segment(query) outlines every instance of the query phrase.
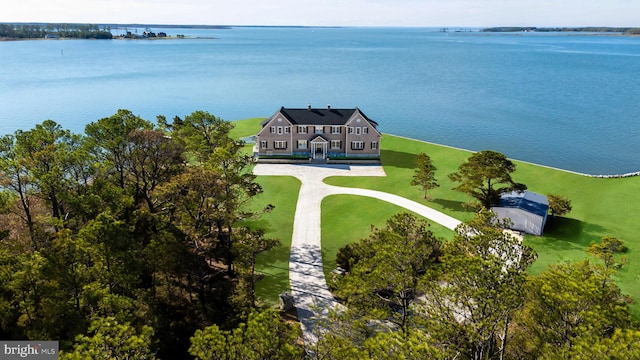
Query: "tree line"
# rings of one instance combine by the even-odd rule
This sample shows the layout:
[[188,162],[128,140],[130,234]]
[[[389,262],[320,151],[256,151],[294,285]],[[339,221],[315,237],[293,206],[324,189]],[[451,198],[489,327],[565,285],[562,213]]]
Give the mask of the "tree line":
[[54,36],[62,38],[93,39],[113,39],[109,26],[101,29],[98,25],[88,24],[20,24],[2,23],[0,26],[0,37],[19,39],[33,39],[44,38],[47,36]]
[[[299,329],[281,321],[272,311],[263,311],[254,295],[256,254],[277,244],[279,240],[266,238],[263,231],[236,225],[243,220],[254,218],[273,207],[256,210],[249,202],[263,191],[250,170],[252,158],[242,152],[243,144],[229,137],[233,124],[206,112],[198,111],[170,122],[160,115],[155,123],[138,117],[128,110],[119,110],[115,115],[88,124],[82,134],[73,133],[49,119],[29,130],[19,130],[0,139],[0,339],[59,339],[63,359],[89,358],[170,359],[189,358],[189,348],[196,357],[204,343],[196,334],[217,334],[221,336],[247,324],[259,324],[273,332],[272,346],[254,350],[254,354],[269,353],[275,347],[292,355],[302,350],[295,342]],[[244,342],[265,340],[256,334],[245,336]]]
[[535,277],[526,272],[537,256],[533,250],[502,230],[507,224],[499,220],[489,211],[481,210],[475,218],[459,226],[452,241],[446,242],[435,237],[429,229],[429,223],[410,214],[399,214],[388,220],[386,228],[374,228],[369,237],[340,249],[337,255],[337,264],[347,270],[345,275],[336,277],[331,284],[335,294],[346,306],[315,327],[319,340],[313,350],[318,359],[570,359],[640,359],[640,327],[631,317],[628,306],[631,300],[620,292],[612,277],[625,260],[617,254],[626,250],[621,240],[607,237],[591,244],[587,250],[596,259],[553,265]]
[[[514,181],[510,176],[516,165],[499,152],[486,150],[472,154],[449,178],[457,185],[453,188],[474,199],[466,205],[477,211],[476,216],[456,228],[452,242],[436,238],[430,230],[430,223],[407,213],[398,214],[388,220],[385,228],[374,228],[368,237],[341,248],[336,255],[336,262],[346,273],[333,278],[330,285],[335,295],[346,307],[336,311],[329,319],[322,320],[316,330],[319,340],[313,351],[318,358],[401,359],[603,359],[640,357],[640,325],[632,318],[628,306],[634,300],[622,294],[613,279],[618,269],[628,262],[621,254],[628,251],[622,240],[607,236],[589,245],[586,251],[596,259],[553,265],[539,275],[528,274],[528,267],[538,258],[534,251],[504,230],[509,227],[509,220],[500,220],[490,209],[505,192],[526,190],[526,185]],[[435,167],[428,155],[421,153],[416,156],[416,170],[410,184],[420,187],[428,200],[428,191],[439,186],[435,174]],[[562,196],[548,195],[551,215],[559,216],[571,210],[570,201]]]
[[485,32],[583,32],[606,33],[619,33],[633,35],[640,33],[640,28],[635,27],[533,27],[497,27],[485,28],[480,31]]
[[[527,185],[520,183],[516,183],[511,176],[517,166],[503,154],[490,150],[483,150],[472,155],[463,163],[459,167],[457,172],[447,175],[452,182],[460,183],[452,189],[466,194],[474,199],[463,206],[475,209],[489,209],[493,206],[498,204],[503,194],[514,191],[520,192],[527,190]],[[419,153],[415,160],[415,173],[411,180],[411,185],[420,187],[424,193],[424,200],[432,200],[427,192],[440,186],[435,175],[436,168],[433,164],[431,159],[426,153]],[[561,216],[568,213],[572,210],[571,201],[562,195],[547,194],[550,216]]]

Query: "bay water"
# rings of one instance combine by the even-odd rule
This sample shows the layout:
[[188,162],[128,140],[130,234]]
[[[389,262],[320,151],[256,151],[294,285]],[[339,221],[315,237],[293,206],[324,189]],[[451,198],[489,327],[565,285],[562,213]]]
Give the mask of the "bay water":
[[228,120],[270,116],[280,107],[357,107],[379,123],[382,132],[473,150],[493,149],[512,158],[584,173],[599,174],[627,173],[640,170],[640,37],[522,33],[485,34],[476,31],[446,32],[425,28],[305,28],[235,27],[228,29],[151,29],[172,35],[185,34],[186,39],[144,40],[49,40],[0,42],[0,135],[28,129],[48,118],[75,132],[83,132],[85,124],[113,114],[121,107],[152,121],[158,115],[183,117],[196,110],[204,110]]

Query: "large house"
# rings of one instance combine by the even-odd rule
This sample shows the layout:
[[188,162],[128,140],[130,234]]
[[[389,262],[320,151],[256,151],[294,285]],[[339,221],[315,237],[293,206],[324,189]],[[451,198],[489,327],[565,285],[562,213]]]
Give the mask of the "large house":
[[502,195],[499,203],[490,209],[497,214],[499,219],[510,219],[511,223],[511,229],[538,236],[542,235],[547,219],[547,215],[549,207],[547,197],[543,195],[529,191],[514,191]]
[[303,157],[319,160],[330,158],[377,158],[380,154],[380,142],[381,134],[377,129],[378,123],[368,118],[359,108],[349,109],[335,109],[328,106],[324,108],[312,108],[309,104],[307,108],[295,109],[282,107],[272,116],[263,123],[256,140],[257,153],[258,157],[280,156]]

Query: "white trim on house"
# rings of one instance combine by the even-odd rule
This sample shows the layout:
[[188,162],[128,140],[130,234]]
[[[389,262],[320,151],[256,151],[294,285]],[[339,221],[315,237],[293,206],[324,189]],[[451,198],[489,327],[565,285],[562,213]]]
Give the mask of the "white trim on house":
[[[368,119],[358,108],[344,109],[316,109],[312,108],[302,109],[290,109],[281,107],[274,115],[262,123],[262,128],[258,133],[257,138],[259,146],[257,156],[284,155],[307,155],[311,158],[321,158],[326,159],[329,155],[363,157],[380,155],[379,144],[381,135],[376,128],[378,124],[374,121]],[[373,128],[375,132],[371,132],[368,128]],[[263,140],[267,141],[265,149]]]
[[329,142],[321,136],[318,136],[314,138],[314,139],[310,141],[311,145],[310,147],[311,151],[311,155],[313,159],[317,159],[319,151],[320,153],[321,151],[321,159],[326,159],[327,154],[327,150]]

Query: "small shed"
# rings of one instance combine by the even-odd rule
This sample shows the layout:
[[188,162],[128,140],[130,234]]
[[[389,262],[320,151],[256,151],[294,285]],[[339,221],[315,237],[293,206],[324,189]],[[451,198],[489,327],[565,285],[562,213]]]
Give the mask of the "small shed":
[[503,194],[499,203],[490,209],[497,214],[499,219],[510,219],[512,224],[511,229],[538,236],[542,235],[547,219],[549,206],[546,196],[531,191],[513,192]]

